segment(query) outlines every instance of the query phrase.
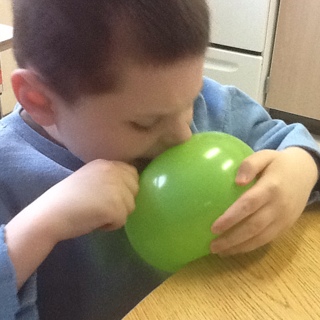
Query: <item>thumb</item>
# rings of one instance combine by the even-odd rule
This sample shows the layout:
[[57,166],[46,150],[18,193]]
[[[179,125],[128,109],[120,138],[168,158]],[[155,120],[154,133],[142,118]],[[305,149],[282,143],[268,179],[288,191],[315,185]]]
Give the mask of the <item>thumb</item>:
[[238,170],[237,175],[235,180],[236,184],[241,185],[246,185],[253,181],[270,163],[274,160],[278,153],[278,151],[272,150],[263,150],[255,153],[246,158],[241,164]]

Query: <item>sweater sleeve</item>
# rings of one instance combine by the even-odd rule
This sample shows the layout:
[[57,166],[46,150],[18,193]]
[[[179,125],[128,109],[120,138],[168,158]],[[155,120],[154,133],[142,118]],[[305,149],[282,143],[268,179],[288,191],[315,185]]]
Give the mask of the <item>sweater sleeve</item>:
[[9,257],[7,247],[5,240],[5,226],[1,224],[0,231],[0,319],[7,320],[34,320],[38,319],[38,314],[36,304],[36,274],[32,275],[20,290],[21,291],[17,292],[15,271],[12,263]]
[[197,131],[221,131],[237,137],[249,145],[255,151],[265,149],[282,150],[288,147],[297,146],[304,148],[312,153],[316,158],[320,159],[320,150],[318,145],[304,126],[298,123],[287,125],[284,121],[276,119],[272,119],[267,111],[260,105],[240,90],[232,86],[223,86],[210,79],[205,78],[201,97],[198,99],[195,111],[194,124]]
[[15,319],[15,315],[19,309],[19,304],[18,300],[16,284],[16,280],[14,268],[8,255],[7,247],[5,241],[5,229],[3,224],[0,229],[0,285],[1,289],[0,292],[0,319]]
[[[269,114],[263,107],[253,100],[247,95],[235,87],[231,86],[223,86],[208,78],[204,78],[203,88],[201,94],[195,102],[194,119],[192,126],[193,132],[214,131],[218,131],[227,133],[239,138],[251,147],[255,151],[266,149],[281,150],[292,146],[300,147],[308,151],[313,157],[320,169],[320,148],[309,132],[303,125],[298,123],[287,125],[284,121],[276,119],[272,119]],[[318,181],[310,198],[310,202],[320,200],[320,183]]]

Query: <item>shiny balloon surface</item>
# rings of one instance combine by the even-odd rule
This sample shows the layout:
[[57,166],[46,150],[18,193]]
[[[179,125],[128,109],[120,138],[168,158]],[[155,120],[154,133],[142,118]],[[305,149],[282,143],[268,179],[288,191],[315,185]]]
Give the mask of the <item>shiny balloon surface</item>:
[[127,235],[132,246],[145,261],[159,269],[171,272],[175,272],[189,262],[210,253],[210,242],[216,237],[210,230],[212,223],[251,186],[239,186],[235,184],[236,173],[242,161],[253,153],[252,149],[242,141],[228,134],[215,132],[194,134],[191,139],[184,144],[171,148],[152,161],[142,173],[140,179],[140,190],[136,200],[136,209],[128,218],[125,228]]

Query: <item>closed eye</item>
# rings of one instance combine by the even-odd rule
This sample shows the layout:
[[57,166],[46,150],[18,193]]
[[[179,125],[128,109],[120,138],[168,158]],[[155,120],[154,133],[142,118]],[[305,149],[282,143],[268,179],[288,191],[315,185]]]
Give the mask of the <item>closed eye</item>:
[[132,128],[133,127],[136,131],[143,132],[148,132],[152,129],[154,125],[153,124],[149,125],[140,124],[136,122],[129,122]]

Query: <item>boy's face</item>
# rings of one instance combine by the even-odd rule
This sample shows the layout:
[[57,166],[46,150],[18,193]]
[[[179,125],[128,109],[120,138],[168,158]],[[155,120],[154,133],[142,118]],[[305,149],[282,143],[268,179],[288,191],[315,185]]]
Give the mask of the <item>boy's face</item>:
[[96,96],[89,96],[79,99],[75,106],[59,106],[54,137],[74,154],[85,162],[100,158],[102,159],[123,161],[132,164],[141,169],[149,160],[154,158],[169,148],[187,141],[191,136],[190,126],[193,116],[193,104],[201,89],[202,85],[203,57],[185,59],[176,64],[159,67],[132,64],[128,65],[123,74],[121,88],[117,92]]

